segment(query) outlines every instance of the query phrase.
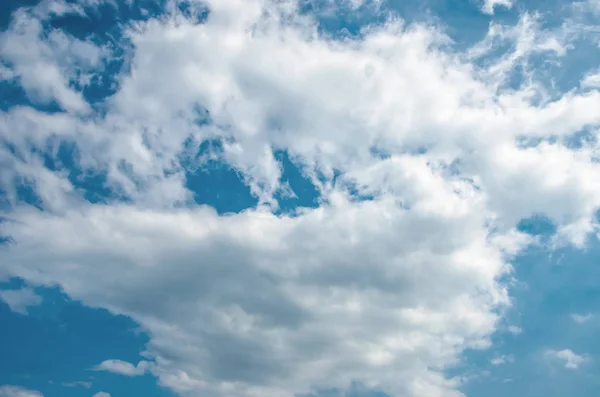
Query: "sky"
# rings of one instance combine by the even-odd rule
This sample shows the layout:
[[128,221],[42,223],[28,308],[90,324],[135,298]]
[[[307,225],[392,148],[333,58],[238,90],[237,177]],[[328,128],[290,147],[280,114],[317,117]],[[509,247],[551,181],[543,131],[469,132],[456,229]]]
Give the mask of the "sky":
[[4,0],[0,19],[0,397],[389,397],[598,397],[600,387],[600,109],[600,2],[546,0]]

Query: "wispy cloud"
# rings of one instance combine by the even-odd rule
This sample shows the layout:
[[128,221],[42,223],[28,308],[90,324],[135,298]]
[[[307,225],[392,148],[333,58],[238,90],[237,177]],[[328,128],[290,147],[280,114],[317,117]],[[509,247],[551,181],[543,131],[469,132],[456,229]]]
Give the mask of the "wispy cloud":
[[579,324],[581,324],[585,323],[589,321],[594,317],[592,314],[588,313],[583,315],[581,314],[571,314],[572,320]]

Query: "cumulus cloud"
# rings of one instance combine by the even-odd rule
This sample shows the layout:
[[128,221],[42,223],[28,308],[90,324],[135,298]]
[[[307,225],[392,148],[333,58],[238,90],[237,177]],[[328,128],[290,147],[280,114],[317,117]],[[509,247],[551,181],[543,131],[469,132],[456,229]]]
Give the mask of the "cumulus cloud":
[[[458,361],[464,349],[488,347],[503,310],[511,304],[504,278],[512,272],[510,261],[534,240],[516,229],[521,219],[542,213],[557,225],[556,243],[584,246],[588,235],[596,230],[600,196],[597,130],[599,123],[600,92],[593,88],[549,98],[533,74],[516,87],[507,85],[509,75],[538,56],[563,57],[569,47],[568,36],[544,30],[534,17],[524,14],[516,26],[493,25],[481,42],[462,52],[454,48],[442,28],[427,24],[409,24],[397,18],[366,28],[358,37],[337,39],[322,33],[312,15],[299,12],[295,1],[209,0],[206,21],[188,18],[176,11],[125,27],[127,65],[115,79],[119,85],[96,112],[75,83],[78,70],[98,76],[111,49],[55,31],[40,33],[42,17],[30,10],[17,13],[0,49],[13,77],[36,103],[55,101],[63,110],[54,113],[27,106],[10,108],[0,116],[0,137],[13,146],[0,149],[0,161],[5,164],[2,183],[12,206],[9,222],[0,223],[1,234],[11,236],[15,244],[4,246],[0,276],[19,276],[33,285],[56,285],[75,300],[133,318],[151,337],[138,365],[108,359],[94,368],[130,376],[153,373],[163,385],[185,396],[289,396],[316,388],[345,388],[355,382],[402,397],[458,397],[461,378],[446,378],[444,370]],[[197,148],[208,140],[220,142],[216,158],[236,170],[260,204],[241,213],[221,216],[212,208],[193,204],[185,173],[205,166]],[[90,204],[68,173],[48,169],[38,154],[45,150],[53,157],[64,142],[76,146],[75,165],[85,173],[104,176],[110,195],[104,204]],[[284,152],[319,193],[318,208],[302,208],[293,213],[278,213],[278,197],[286,188],[277,153]],[[28,182],[44,210],[18,203],[16,180]],[[44,64],[53,72],[42,78],[32,68]],[[14,43],[30,43],[35,50],[24,55]],[[573,146],[572,139],[584,130],[590,139]],[[498,56],[496,44],[511,44],[509,52]]]
[[0,397],[43,397],[43,395],[37,391],[30,390],[23,388],[19,386],[6,385],[2,385],[0,388]]
[[14,312],[25,315],[28,314],[27,309],[28,307],[41,305],[42,301],[42,297],[38,295],[30,288],[24,287],[24,288],[13,290],[0,290],[0,299],[4,301]]
[[570,369],[578,369],[580,365],[586,361],[586,358],[575,353],[569,349],[559,350],[561,351],[553,350],[548,350],[545,355],[553,359],[557,359],[564,362],[565,368]]

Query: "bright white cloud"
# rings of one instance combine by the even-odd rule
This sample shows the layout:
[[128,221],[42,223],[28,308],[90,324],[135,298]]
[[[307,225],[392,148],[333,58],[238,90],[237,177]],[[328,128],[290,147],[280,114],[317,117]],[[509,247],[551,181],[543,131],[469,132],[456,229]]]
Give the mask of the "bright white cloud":
[[[600,120],[600,92],[593,87],[584,93],[575,91],[551,99],[532,74],[518,88],[505,83],[516,67],[528,69],[533,55],[560,58],[569,50],[568,34],[543,30],[537,18],[525,14],[515,27],[493,24],[487,37],[466,52],[457,52],[437,27],[394,20],[366,29],[360,39],[334,40],[318,33],[316,21],[298,14],[294,1],[210,0],[210,15],[203,25],[174,14],[128,27],[130,72],[119,75],[119,89],[104,104],[107,115],[93,114],[72,82],[81,63],[92,74],[101,69],[107,50],[57,32],[39,35],[40,22],[26,12],[3,36],[2,56],[14,66],[5,76],[15,76],[33,98],[58,101],[65,112],[48,114],[26,107],[14,108],[0,115],[0,136],[24,154],[20,158],[3,148],[0,157],[7,171],[3,183],[15,203],[14,176],[30,180],[46,211],[16,205],[11,217],[18,221],[1,223],[0,228],[18,243],[5,249],[0,276],[18,276],[35,285],[57,285],[75,300],[134,318],[151,337],[141,365],[109,359],[95,368],[131,376],[152,372],[162,384],[186,396],[288,396],[320,387],[346,387],[356,380],[400,397],[458,397],[461,379],[444,377],[444,370],[458,361],[466,348],[485,348],[499,325],[499,313],[511,303],[502,278],[511,272],[510,260],[533,241],[514,229],[521,219],[537,214],[547,215],[558,227],[557,242],[581,246],[597,226],[595,215],[600,205],[598,146],[593,139],[576,148],[568,143],[574,134],[588,129],[595,138]],[[236,168],[262,205],[236,215],[218,216],[212,208],[191,206],[181,159],[185,143],[222,139],[221,160]],[[31,149],[47,147],[58,138],[78,144],[80,166],[91,172],[106,172],[109,188],[130,200],[128,204],[89,205],[64,175],[46,170]],[[283,170],[273,153],[283,149],[321,191],[321,206],[290,216],[273,216]],[[30,67],[44,64],[55,71],[42,79]],[[31,43],[35,51],[23,54],[14,43]],[[357,201],[350,192],[373,197],[371,201]],[[57,42],[68,44],[69,63]],[[498,56],[497,43],[512,48]],[[208,113],[212,123],[197,122]]]
[[586,357],[576,354],[569,349],[565,349],[560,351],[554,350],[548,350],[546,353],[547,357],[560,360],[564,362],[565,368],[570,369],[578,369],[580,365],[586,361]]
[[19,386],[6,385],[2,385],[0,388],[0,397],[43,397],[43,395],[37,391],[30,390],[23,388]]
[[33,306],[39,306],[42,302],[42,298],[38,295],[30,288],[25,287],[20,289],[14,290],[0,290],[0,300],[3,300],[11,309],[13,311],[17,313],[27,315],[27,308]]
[[105,392],[98,392],[93,395],[93,397],[111,397],[111,395],[109,393]]

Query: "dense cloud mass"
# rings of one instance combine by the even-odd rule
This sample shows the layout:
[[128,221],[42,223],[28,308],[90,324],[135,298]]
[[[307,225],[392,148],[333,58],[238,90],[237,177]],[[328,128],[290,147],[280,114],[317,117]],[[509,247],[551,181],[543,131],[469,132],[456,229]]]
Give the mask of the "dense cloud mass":
[[[516,25],[491,24],[487,35],[468,48],[460,49],[435,22],[408,23],[393,14],[353,35],[339,37],[320,30],[316,18],[291,0],[211,0],[187,5],[186,12],[169,2],[166,14],[123,25],[122,38],[106,43],[46,27],[48,22],[63,15],[92,13],[100,4],[89,0],[75,5],[51,0],[13,14],[9,29],[0,36],[1,79],[20,86],[29,102],[3,111],[0,117],[2,183],[8,210],[0,230],[11,242],[2,246],[1,278],[20,277],[32,286],[58,286],[75,300],[133,318],[151,338],[140,364],[108,360],[95,368],[131,376],[152,373],[161,384],[184,396],[289,396],[321,389],[347,388],[356,383],[400,397],[455,397],[463,380],[443,372],[460,361],[464,349],[488,347],[491,335],[502,326],[502,313],[510,304],[511,258],[538,240],[517,230],[520,220],[543,214],[557,226],[551,244],[584,246],[590,233],[596,233],[600,193],[598,136],[600,97],[597,70],[590,70],[568,90],[555,90],[533,66],[541,58],[557,65],[579,41],[599,42],[581,18],[583,8],[589,17],[596,3],[578,3],[560,29],[544,30],[539,15],[523,14]],[[223,215],[208,206],[195,204],[185,176],[215,159],[237,170],[259,204],[239,213]],[[319,193],[317,206],[282,212],[281,198],[296,194],[284,180],[279,153],[284,153]],[[66,146],[78,178],[55,166]],[[575,368],[583,359],[569,351],[551,353]],[[38,207],[21,202],[18,186],[28,185]],[[378,3],[334,2],[328,6],[378,9]],[[486,1],[482,9],[489,13],[510,1]],[[94,98],[87,94],[100,84],[111,93]],[[109,192],[100,202],[88,198],[99,187]],[[200,145],[216,141],[214,150],[198,154]],[[89,187],[84,178],[98,177],[102,186]],[[108,71],[116,58],[123,64],[115,71]]]

